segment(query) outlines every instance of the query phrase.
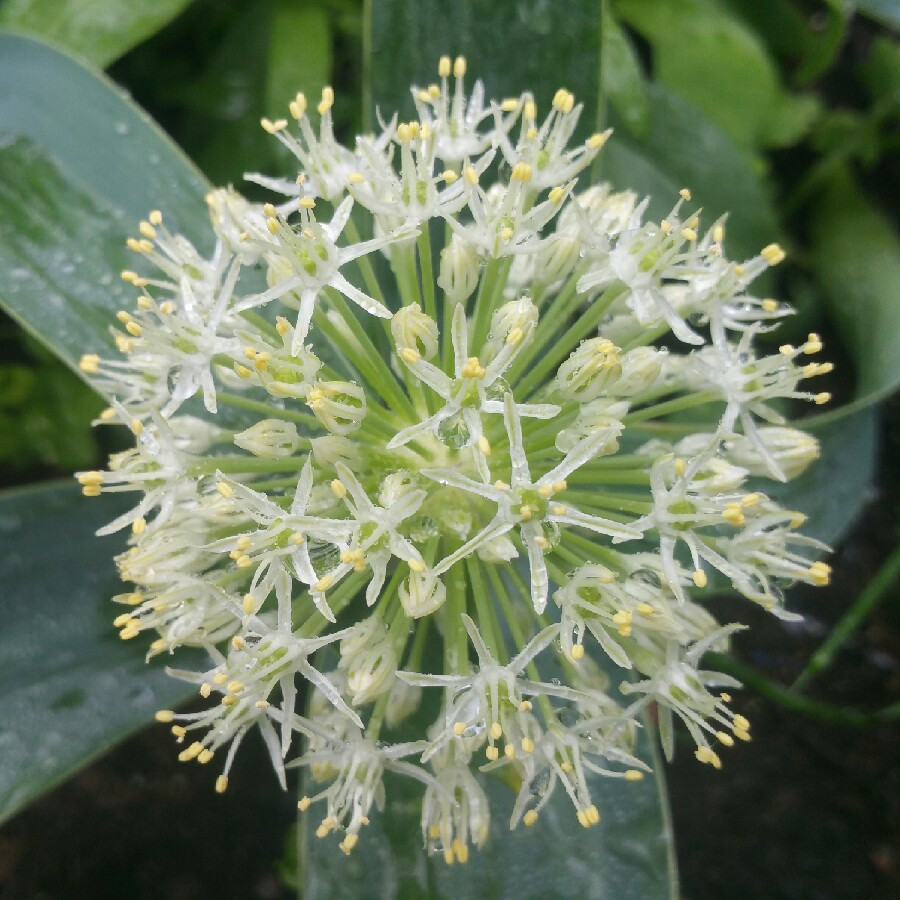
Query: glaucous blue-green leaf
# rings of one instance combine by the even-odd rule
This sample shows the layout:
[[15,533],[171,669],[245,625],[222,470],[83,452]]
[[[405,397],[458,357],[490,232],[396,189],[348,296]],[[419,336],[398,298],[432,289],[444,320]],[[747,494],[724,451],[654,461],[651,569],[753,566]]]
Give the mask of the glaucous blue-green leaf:
[[155,124],[102,75],[36,39],[0,32],[0,230],[0,306],[73,368],[84,352],[105,352],[114,345],[108,330],[116,310],[133,302],[133,292],[118,279],[119,270],[135,267],[134,255],[125,249],[125,240],[151,208],[159,208],[172,228],[198,240],[202,249],[208,249],[208,224],[203,198],[208,187],[199,173]]
[[900,383],[900,238],[892,225],[858,190],[848,169],[840,169],[820,193],[811,218],[811,257],[828,310],[856,368],[856,394],[861,401],[873,402],[893,392]]
[[293,0],[277,0],[272,6],[266,85],[266,100],[269,115],[273,117],[286,115],[287,105],[298,91],[303,91],[315,104],[323,87],[330,82],[332,64],[331,51],[331,31],[328,13],[324,6],[311,2],[297,2]]
[[703,223],[711,224],[718,216],[729,213],[726,229],[726,251],[732,258],[754,255],[765,245],[778,239],[780,230],[769,189],[759,172],[750,153],[737,145],[690,104],[666,89],[654,84],[648,87],[649,109],[649,132],[640,142],[618,129],[599,156],[599,174],[620,190],[630,189],[651,197],[650,216],[664,217],[678,198],[678,190],[687,186],[692,192],[692,204],[702,208]]
[[100,67],[105,67],[135,46],[151,36],[185,9],[192,0],[4,0],[0,6],[0,27],[19,29],[33,33],[75,53]]
[[172,706],[190,696],[191,688],[166,676],[159,665],[146,666],[141,648],[121,641],[111,623],[117,609],[108,598],[122,590],[112,558],[124,545],[122,538],[97,538],[93,532],[127,507],[124,498],[87,501],[74,484],[55,484],[0,493],[0,608],[3,616],[0,649],[0,822],[148,721],[156,709]]
[[845,536],[866,504],[872,500],[876,465],[878,434],[878,410],[869,406],[830,421],[825,418],[819,424],[815,418],[797,424],[817,437],[821,445],[821,457],[800,476],[784,485],[766,484],[764,490],[785,506],[803,512],[808,519],[801,532],[835,546]]
[[601,73],[600,86],[602,102],[607,102],[615,109],[630,132],[637,138],[645,138],[649,124],[649,111],[645,77],[635,48],[630,38],[619,24],[610,10],[608,4],[603,4],[601,18],[601,38],[600,57]]
[[861,13],[900,32],[900,2],[896,0],[855,0],[852,4]]
[[[423,3],[419,0],[380,0],[371,6],[367,55],[367,78],[373,101],[388,116],[397,108],[404,119],[414,114],[409,85],[424,86],[437,80],[437,62],[442,55],[464,55],[468,62],[467,84],[482,79],[487,96],[500,99],[530,90],[534,94],[540,115],[547,112],[555,91],[561,86],[570,90],[585,107],[577,134],[583,138],[593,130],[597,119],[600,34],[599,2],[569,2],[562,6],[545,0],[519,0],[515,4],[478,0],[460,0],[450,3]],[[369,116],[374,104],[366,102]]]

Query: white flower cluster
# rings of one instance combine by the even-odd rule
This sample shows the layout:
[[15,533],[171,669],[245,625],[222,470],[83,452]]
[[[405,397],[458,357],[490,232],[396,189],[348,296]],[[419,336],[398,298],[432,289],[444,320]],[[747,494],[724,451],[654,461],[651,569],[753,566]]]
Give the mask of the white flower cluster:
[[[799,386],[830,367],[804,359],[822,349],[818,337],[766,354],[753,343],[791,310],[750,292],[751,281],[784,256],[776,244],[745,261],[726,258],[724,221],[703,228],[686,189],[663,221],[651,221],[635,194],[576,183],[607,140],[606,132],[572,145],[581,107],[562,89],[542,119],[531,95],[486,103],[480,83],[465,93],[465,60],[443,58],[437,83],[412,90],[418,119],[389,122],[348,149],[333,138],[330,88],[312,115],[301,93],[289,104],[292,118],[262,123],[302,165],[296,182],[250,176],[287,199],[260,206],[225,188],[208,196],[215,246],[207,258],[152,211],[129,244],[142,262],[121,276],[138,290],[136,309],[118,313],[118,361],[86,354],[81,366],[115,402],[100,419],[130,426],[136,447],[112,457],[108,470],[79,474],[85,493],[138,492],[139,502],[104,531],[131,528],[130,548],[117,561],[133,590],[114,599],[128,608],[115,622],[124,640],[151,632],[150,656],[198,646],[210,655],[206,671],[172,673],[195,682],[210,705],[200,713],[159,712],[184,746],[179,758],[204,763],[225,754],[216,789],[224,792],[236,749],[249,729],[259,727],[283,784],[286,767],[305,766],[328,786],[299,805],[325,804],[319,836],[338,831],[349,853],[373,807],[384,805],[383,772],[397,771],[423,782],[422,830],[427,850],[461,863],[489,834],[490,811],[479,771],[507,768],[520,788],[511,824],[532,825],[557,786],[567,794],[583,827],[600,821],[589,787],[592,774],[637,781],[647,767],[632,754],[638,714],[655,702],[665,749],[671,755],[673,715],[685,721],[702,763],[722,764],[715,747],[749,739],[749,722],[728,708],[730,678],[700,668],[706,650],[726,647],[729,634],[692,598],[714,571],[744,596],[783,616],[781,587],[790,582],[827,583],[829,567],[812,559],[822,546],[796,532],[804,518],[765,495],[765,481],[794,478],[818,455],[816,440],[783,424],[784,401],[829,399]],[[391,742],[421,721],[423,689],[432,689],[438,715],[413,741]],[[612,696],[592,655],[630,676]]]

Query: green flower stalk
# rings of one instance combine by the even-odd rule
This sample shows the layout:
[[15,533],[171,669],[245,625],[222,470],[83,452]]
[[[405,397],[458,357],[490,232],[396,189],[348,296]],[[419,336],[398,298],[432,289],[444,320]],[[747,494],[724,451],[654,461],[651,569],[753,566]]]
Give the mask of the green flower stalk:
[[[206,257],[153,211],[129,243],[141,262],[121,276],[137,290],[136,309],[118,313],[116,361],[86,354],[81,366],[114,401],[100,421],[130,426],[136,446],[111,458],[107,471],[80,473],[85,495],[136,491],[138,504],[102,531],[131,530],[130,546],[117,563],[131,590],[113,599],[127,608],[115,621],[123,640],[150,633],[149,656],[197,646],[209,654],[206,669],[171,673],[195,683],[210,706],[196,713],[158,712],[181,744],[181,760],[224,758],[215,788],[224,792],[236,750],[249,730],[259,728],[283,786],[288,767],[307,767],[324,788],[298,805],[324,805],[319,836],[339,832],[349,853],[374,808],[385,805],[384,771],[395,771],[423,782],[422,827],[426,849],[461,863],[488,838],[491,815],[479,772],[503,769],[519,790],[510,825],[533,825],[555,789],[566,792],[583,827],[600,821],[587,776],[639,780],[648,767],[632,754],[638,714],[656,704],[664,749],[672,755],[674,718],[684,721],[701,762],[720,767],[720,749],[750,738],[748,721],[729,709],[731,678],[699,668],[705,651],[724,649],[737,625],[720,626],[696,599],[713,571],[748,598],[784,618],[782,587],[789,582],[828,583],[829,567],[813,558],[823,545],[797,532],[804,518],[766,496],[765,481],[795,478],[819,453],[815,439],[786,425],[778,410],[787,399],[828,401],[800,384],[831,367],[806,359],[822,349],[817,336],[767,355],[753,341],[791,312],[789,306],[751,293],[753,279],[785,256],[776,244],[745,260],[728,260],[722,219],[704,229],[685,189],[663,221],[648,220],[646,199],[577,180],[601,150],[609,133],[571,143],[582,107],[561,89],[543,120],[531,95],[487,103],[480,83],[465,93],[465,60],[443,58],[437,84],[412,89],[419,119],[389,122],[346,149],[332,135],[330,88],[312,114],[302,93],[289,104],[292,118],[262,123],[301,163],[296,181],[248,176],[281,196],[261,206],[226,188],[208,195],[215,249]],[[416,734],[413,719],[426,691],[435,694],[437,717]],[[625,679],[613,696],[593,657],[604,657]],[[686,411],[710,423],[700,434],[681,424]]]

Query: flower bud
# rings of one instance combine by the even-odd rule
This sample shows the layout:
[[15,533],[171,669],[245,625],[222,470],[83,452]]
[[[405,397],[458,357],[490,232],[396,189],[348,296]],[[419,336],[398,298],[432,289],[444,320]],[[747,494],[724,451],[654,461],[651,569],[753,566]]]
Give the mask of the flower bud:
[[[770,426],[757,429],[759,438],[788,480],[798,477],[820,454],[819,442],[815,437],[800,430],[786,427]],[[750,439],[745,436],[738,436],[726,444],[726,455],[730,461],[747,469],[751,475],[764,476],[771,474],[759,451]]]
[[501,564],[509,561],[515,558],[519,555],[515,546],[511,540],[503,534],[487,541],[481,546],[477,552],[478,557],[486,562],[494,564]]
[[564,232],[568,234],[579,234],[581,224],[587,225],[593,231],[603,235],[614,236],[626,228],[639,199],[633,191],[610,193],[610,184],[602,183],[591,187],[573,197],[573,202],[560,213],[558,232]]
[[340,643],[341,660],[338,667],[346,672],[347,689],[351,696],[351,702],[357,706],[368,702],[386,690],[394,678],[397,668],[397,658],[388,631],[381,619],[375,616],[371,616],[351,627],[347,636]]
[[507,343],[518,345],[531,333],[538,321],[538,310],[529,297],[524,296],[516,300],[508,302],[497,309],[492,316],[490,334],[491,342],[499,347]]
[[351,433],[359,427],[367,411],[365,392],[359,385],[349,382],[335,381],[323,382],[319,381],[306,395],[306,402],[318,420],[333,434],[344,435]]
[[395,678],[389,694],[385,711],[385,722],[389,727],[393,727],[406,719],[417,711],[421,701],[422,691],[421,687],[409,684],[399,678]]
[[352,469],[359,464],[358,446],[354,441],[337,435],[330,435],[316,438],[310,440],[314,460],[320,466],[326,469],[334,469],[338,461]]
[[442,606],[446,598],[446,588],[442,580],[428,571],[419,573],[411,572],[408,578],[399,585],[398,592],[401,603],[406,614],[412,618],[417,618],[430,614]]
[[653,347],[638,347],[623,354],[620,361],[622,373],[619,379],[609,387],[609,393],[614,396],[623,397],[630,397],[643,392],[651,388],[659,377],[662,370],[663,360],[666,354]]
[[421,311],[419,304],[414,303],[403,307],[394,314],[390,324],[393,337],[398,351],[405,348],[409,348],[415,351],[424,359],[429,360],[437,354],[439,346],[437,325],[433,319]]
[[598,448],[596,456],[608,455],[619,451],[618,437],[622,430],[621,419],[629,410],[627,402],[601,398],[584,405],[581,409],[574,424],[570,427],[560,431],[555,442],[557,449],[565,453],[573,449],[575,445],[592,433],[605,428],[614,428],[607,442]]
[[463,303],[476,289],[480,273],[480,258],[475,248],[454,235],[448,245],[441,253],[440,272],[437,283],[444,291],[448,300],[455,304]]
[[540,284],[551,285],[567,277],[578,262],[581,246],[581,242],[576,236],[564,233],[558,233],[549,237],[546,243],[542,245],[536,255],[535,264],[535,278]]
[[290,456],[301,446],[301,440],[295,425],[281,419],[274,418],[261,420],[246,430],[235,435],[234,444],[260,458],[275,459]]
[[400,470],[390,474],[383,480],[379,494],[379,504],[386,509],[392,506],[413,488],[413,478],[407,470]]
[[598,397],[607,386],[617,380],[621,373],[619,349],[606,338],[597,337],[583,342],[560,366],[555,381],[556,388],[565,399],[581,402],[587,402]]

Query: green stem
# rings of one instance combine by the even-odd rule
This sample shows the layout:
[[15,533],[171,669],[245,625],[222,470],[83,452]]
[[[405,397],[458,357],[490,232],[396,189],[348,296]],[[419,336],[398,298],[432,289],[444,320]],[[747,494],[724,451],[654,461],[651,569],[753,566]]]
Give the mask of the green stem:
[[306,457],[291,457],[276,459],[266,459],[249,456],[229,455],[231,456],[206,457],[197,461],[188,467],[188,473],[193,476],[199,476],[212,474],[217,471],[225,473],[271,473],[294,472],[299,473],[306,461]]
[[690,394],[671,400],[662,402],[630,413],[622,419],[623,424],[628,425],[671,414],[687,409],[718,401],[722,398],[717,391],[704,391]]
[[900,718],[900,702],[873,712],[867,712],[839,707],[807,699],[795,693],[789,688],[765,677],[754,669],[727,655],[710,652],[704,655],[704,664],[735,678],[760,695],[783,707],[812,718],[829,723],[854,727],[867,727],[887,723]]
[[900,545],[893,552],[847,611],[836,624],[827,638],[812,655],[806,666],[790,688],[795,691],[799,689],[818,673],[827,668],[838,650],[872,610],[889,595],[888,591],[900,574]]
[[275,406],[273,401],[269,403],[253,400],[240,395],[222,391],[217,391],[217,401],[228,406],[259,413],[268,418],[274,417],[319,430],[323,427],[313,415],[304,413],[296,412]]
[[590,305],[586,311],[553,345],[541,360],[517,386],[523,398],[530,397],[544,382],[551,371],[556,368],[580,341],[596,329],[608,308],[624,292],[624,287],[618,285],[608,289]]
[[427,221],[423,226],[417,242],[425,313],[436,321],[437,313],[430,234]]

